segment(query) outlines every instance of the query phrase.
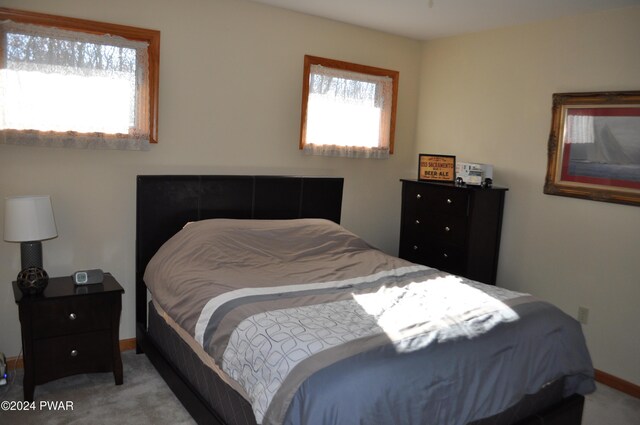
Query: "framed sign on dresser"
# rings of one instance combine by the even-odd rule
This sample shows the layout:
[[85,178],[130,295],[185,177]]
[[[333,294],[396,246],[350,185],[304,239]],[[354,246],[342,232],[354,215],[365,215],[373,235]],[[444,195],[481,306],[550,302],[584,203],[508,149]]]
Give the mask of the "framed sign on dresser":
[[505,193],[509,189],[500,187],[484,188],[477,186],[457,186],[453,184],[429,182],[402,179],[402,206],[399,256],[404,259],[485,283],[495,285],[496,279]]

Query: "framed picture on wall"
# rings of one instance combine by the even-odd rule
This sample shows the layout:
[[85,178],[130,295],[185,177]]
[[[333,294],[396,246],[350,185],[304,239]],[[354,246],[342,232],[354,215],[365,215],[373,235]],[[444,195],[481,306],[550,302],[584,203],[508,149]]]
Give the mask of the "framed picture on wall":
[[621,92],[561,93],[553,94],[552,122],[548,145],[548,162],[544,193],[554,195],[576,197],[599,201],[636,205],[640,205],[640,91]]
[[451,155],[419,154],[419,170],[418,181],[454,182],[456,175],[456,157]]

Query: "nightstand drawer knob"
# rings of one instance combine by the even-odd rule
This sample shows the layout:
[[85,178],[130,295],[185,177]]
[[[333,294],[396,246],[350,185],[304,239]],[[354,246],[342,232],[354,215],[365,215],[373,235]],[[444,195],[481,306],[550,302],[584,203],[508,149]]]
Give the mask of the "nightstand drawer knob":
[[449,226],[445,226],[445,229],[444,227],[445,232],[449,232],[451,230]]
[[452,200],[449,198],[446,200],[447,204],[452,204]]
[[415,220],[415,224],[418,225],[420,224],[420,221],[419,220]]
[[417,194],[416,198],[419,199],[423,198],[422,197],[421,194]]
[[75,350],[72,350],[70,354],[72,358],[73,357],[76,357],[78,355],[78,351],[74,349]]
[[443,253],[443,257],[446,258],[448,258],[448,254],[447,253]]
[[414,245],[413,248],[414,251],[418,250],[418,246],[416,245]]
[[70,315],[69,313],[69,319],[71,320],[75,320],[77,317],[75,313],[71,313]]

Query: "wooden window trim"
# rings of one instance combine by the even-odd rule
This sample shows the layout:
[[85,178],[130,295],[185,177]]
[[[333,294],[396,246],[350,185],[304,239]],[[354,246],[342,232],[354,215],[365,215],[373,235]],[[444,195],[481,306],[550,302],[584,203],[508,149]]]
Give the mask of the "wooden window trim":
[[148,42],[149,88],[149,100],[150,136],[149,143],[158,143],[158,108],[159,74],[160,31],[140,28],[135,27],[67,17],[6,8],[0,8],[0,20],[9,20],[20,23],[52,27],[70,31],[81,32],[98,35],[115,35],[131,40]]
[[306,138],[307,114],[307,108],[309,92],[309,78],[311,65],[320,65],[330,68],[373,75],[391,77],[393,88],[390,124],[389,147],[389,153],[393,154],[394,150],[395,128],[396,119],[399,73],[400,72],[381,68],[324,58],[315,56],[305,55],[304,62],[301,114],[301,125],[299,145],[299,150],[303,150]]

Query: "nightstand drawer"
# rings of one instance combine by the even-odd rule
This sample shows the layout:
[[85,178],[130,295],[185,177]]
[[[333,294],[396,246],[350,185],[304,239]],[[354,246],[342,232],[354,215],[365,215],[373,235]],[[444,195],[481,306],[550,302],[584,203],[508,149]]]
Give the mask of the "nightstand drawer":
[[110,314],[113,297],[107,296],[95,297],[91,295],[86,297],[72,297],[42,302],[32,316],[33,338],[42,338],[79,333],[110,328]]
[[109,330],[56,337],[36,340],[33,347],[36,384],[42,383],[65,376],[81,373],[106,372],[112,370],[111,351],[111,336]]

